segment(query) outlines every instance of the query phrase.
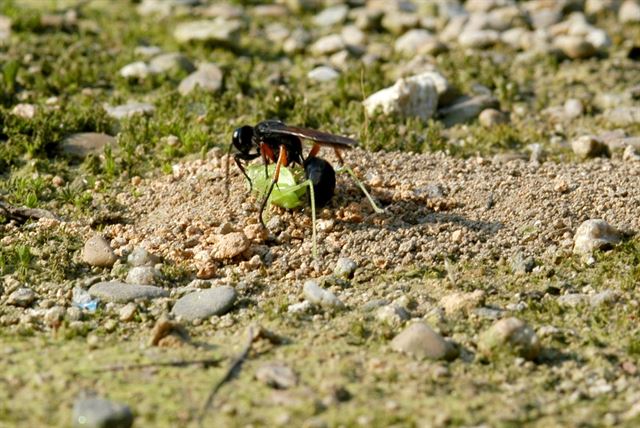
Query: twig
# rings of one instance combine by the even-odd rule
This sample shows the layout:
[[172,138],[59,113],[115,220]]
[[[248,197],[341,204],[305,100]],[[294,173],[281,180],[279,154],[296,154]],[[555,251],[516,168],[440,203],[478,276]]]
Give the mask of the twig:
[[210,393],[199,417],[198,424],[201,428],[206,414],[210,408],[217,393],[224,384],[230,381],[239,374],[240,370],[250,351],[254,340],[257,336],[252,325],[248,329],[248,340],[242,352],[233,360],[224,376],[215,384]]
[[199,360],[185,360],[149,363],[131,364],[121,364],[113,365],[91,370],[88,371],[91,373],[97,373],[117,371],[132,370],[159,367],[184,367],[202,364],[205,368],[210,366],[219,365],[221,359],[201,359]]

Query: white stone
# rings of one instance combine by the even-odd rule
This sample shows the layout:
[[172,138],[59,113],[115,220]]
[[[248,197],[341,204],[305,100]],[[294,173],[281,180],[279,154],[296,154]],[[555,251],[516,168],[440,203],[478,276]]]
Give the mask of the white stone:
[[403,117],[418,117],[426,121],[433,116],[437,107],[438,99],[438,93],[430,72],[418,75],[400,79],[392,86],[381,90],[371,95],[364,100],[363,104],[368,114],[373,114],[379,110],[384,114],[397,114]]

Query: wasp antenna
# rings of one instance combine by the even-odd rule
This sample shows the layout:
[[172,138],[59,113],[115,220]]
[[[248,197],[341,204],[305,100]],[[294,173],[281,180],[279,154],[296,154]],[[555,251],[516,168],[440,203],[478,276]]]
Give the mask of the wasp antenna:
[[347,167],[348,166],[344,166],[339,169],[339,172],[347,172],[352,178],[367,198],[373,209],[377,214],[385,213],[385,210],[377,205],[370,194],[366,189],[361,181],[357,177],[351,168]]

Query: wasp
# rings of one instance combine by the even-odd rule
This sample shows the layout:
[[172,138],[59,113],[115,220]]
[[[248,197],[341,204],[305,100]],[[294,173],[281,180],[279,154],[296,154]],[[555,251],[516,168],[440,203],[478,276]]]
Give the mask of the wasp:
[[[333,196],[335,191],[336,177],[334,168],[329,162],[317,156],[322,146],[332,147],[340,163],[344,164],[341,151],[351,149],[357,145],[357,141],[347,137],[335,135],[317,130],[293,126],[289,126],[278,120],[265,120],[254,126],[245,125],[238,128],[233,132],[231,144],[229,146],[228,155],[234,147],[238,151],[232,155],[237,166],[252,186],[251,179],[244,168],[247,162],[261,157],[265,168],[265,176],[268,176],[267,167],[270,163],[275,163],[275,169],[270,185],[261,202],[259,213],[259,221],[264,226],[262,215],[271,194],[279,178],[281,167],[287,167],[293,164],[300,165],[304,170],[305,178],[312,183],[315,205],[321,207],[327,204]],[[304,156],[302,140],[310,141],[312,146],[307,156]],[[227,196],[229,183],[229,157],[226,166],[226,176]]]

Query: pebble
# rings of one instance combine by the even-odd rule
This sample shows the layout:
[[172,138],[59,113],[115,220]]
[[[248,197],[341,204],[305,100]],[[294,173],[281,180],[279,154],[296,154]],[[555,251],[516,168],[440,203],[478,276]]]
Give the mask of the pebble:
[[119,70],[119,74],[123,77],[127,79],[137,79],[141,80],[147,78],[152,72],[148,64],[143,61],[137,61],[126,65]]
[[237,44],[242,25],[240,21],[236,20],[229,20],[219,17],[212,20],[201,20],[181,23],[176,26],[173,34],[175,39],[180,43],[195,42],[204,42],[217,45],[228,46],[233,46]]
[[303,286],[303,294],[308,301],[322,307],[339,309],[344,308],[344,304],[338,298],[334,293],[319,286],[319,284],[314,280],[307,280]]
[[184,96],[192,92],[197,89],[204,92],[215,93],[222,87],[223,77],[223,72],[216,64],[210,63],[200,64],[197,70],[192,73],[181,81],[178,87],[179,93]]
[[589,296],[589,302],[592,307],[598,307],[603,306],[610,305],[617,302],[620,298],[620,294],[614,290],[605,290],[598,293]]
[[243,232],[233,232],[221,235],[219,240],[215,245],[210,255],[215,259],[229,259],[239,255],[248,249],[250,245],[250,241]]
[[347,25],[342,28],[341,32],[341,36],[343,40],[347,45],[356,46],[361,46],[365,44],[367,38],[366,34],[357,27],[353,25]]
[[535,259],[531,256],[526,256],[519,251],[513,258],[511,262],[511,269],[513,273],[517,275],[521,275],[532,272],[536,264]]
[[636,148],[631,145],[627,145],[629,146],[626,146],[623,152],[623,156],[622,157],[623,161],[632,162],[640,162],[640,155],[637,151]]
[[191,72],[195,70],[195,66],[186,55],[178,52],[170,52],[158,55],[152,58],[149,63],[149,68],[152,73],[157,74],[164,74],[182,71]]
[[148,285],[139,285],[129,284],[118,281],[110,281],[108,282],[101,282],[92,286],[88,291],[91,296],[96,297],[108,302],[125,303],[138,299],[152,299],[160,297],[166,297],[170,294],[165,290],[159,287]]
[[312,303],[306,300],[305,301],[289,305],[287,308],[287,312],[292,314],[301,313],[306,313],[310,311],[312,309],[313,305]]
[[613,126],[624,127],[640,123],[640,106],[623,106],[621,107],[616,107],[605,111],[604,114],[605,119]]
[[557,301],[559,305],[567,307],[576,307],[586,303],[588,300],[588,296],[583,293],[569,293],[558,297]]
[[85,242],[82,255],[84,262],[92,266],[101,267],[111,267],[117,259],[117,257],[104,237],[100,235],[95,235]]
[[127,257],[127,263],[131,266],[135,267],[142,266],[153,266],[159,262],[160,258],[150,253],[143,247],[135,247],[131,253]]
[[442,121],[445,126],[449,127],[459,123],[463,123],[476,118],[485,109],[498,107],[498,100],[489,95],[480,95],[473,97],[463,97],[452,105],[438,111],[442,117]]
[[0,44],[7,42],[10,38],[11,34],[11,19],[6,16],[2,15],[0,15]]
[[262,365],[256,370],[255,375],[257,380],[273,388],[280,389],[288,389],[297,385],[298,381],[298,378],[295,372],[289,367],[282,363],[276,362],[270,362]]
[[323,27],[327,27],[342,23],[346,19],[349,9],[347,5],[339,4],[334,6],[327,8],[322,11],[313,18],[313,23],[317,26]]
[[560,35],[554,39],[554,43],[565,55],[571,59],[581,59],[588,58],[596,54],[597,50],[595,46],[584,38],[580,36],[568,35]]
[[114,106],[104,105],[104,108],[108,115],[113,118],[118,120],[127,118],[138,115],[150,115],[155,112],[155,108],[152,104],[146,103],[134,102],[130,102],[122,105]]
[[452,315],[460,313],[468,313],[475,308],[484,304],[486,293],[482,290],[476,290],[472,292],[458,292],[444,296],[440,301],[440,305],[448,315]]
[[137,307],[136,303],[132,302],[129,302],[119,310],[119,319],[120,321],[127,322],[133,320],[137,311]]
[[578,118],[584,114],[584,104],[578,99],[572,98],[565,101],[563,108],[564,112],[564,117],[568,120]]
[[75,401],[73,409],[73,427],[78,428],[130,428],[133,424],[134,418],[130,408],[127,405],[101,398],[94,397],[81,399]]
[[102,133],[86,132],[88,133],[75,133],[70,135],[63,139],[61,145],[63,153],[79,158],[83,158],[91,154],[100,154],[106,145],[115,145],[116,139],[109,135]]
[[222,315],[228,312],[232,307],[237,297],[237,292],[233,287],[227,286],[221,286],[208,289],[195,291],[182,297],[176,302],[171,311],[174,316],[183,318],[184,320],[191,321],[198,319],[205,319],[215,315]]
[[609,147],[600,139],[594,136],[589,135],[585,135],[576,139],[571,142],[571,148],[575,154],[584,159],[602,156],[610,157]]
[[337,277],[347,279],[351,279],[354,275],[357,268],[357,263],[353,259],[346,257],[342,257],[337,260],[333,273]]
[[636,23],[640,22],[640,3],[636,0],[625,0],[621,5],[618,12],[619,21],[623,23]]
[[494,30],[464,30],[458,37],[458,43],[463,47],[479,49],[489,48],[497,43],[500,39],[500,34]]
[[573,253],[585,256],[589,256],[597,249],[603,250],[608,249],[620,242],[621,238],[620,232],[603,220],[601,219],[591,219],[583,222],[578,228],[574,237]]
[[434,115],[438,102],[438,95],[435,84],[429,73],[425,73],[406,78],[401,78],[392,86],[376,92],[362,102],[368,114],[373,115],[379,110],[384,114],[397,114],[403,117],[416,117],[427,120]]
[[330,67],[326,66],[319,66],[310,71],[307,75],[308,79],[320,82],[327,82],[335,80],[340,76],[340,73]]
[[310,53],[317,56],[326,55],[330,55],[339,51],[345,48],[345,44],[341,36],[337,34],[333,34],[322,37],[312,44],[309,48]]
[[421,359],[440,360],[440,359],[451,360],[455,359],[458,355],[458,349],[451,343],[446,340],[425,323],[421,322],[417,322],[406,328],[391,341],[390,346],[395,351],[405,353]]
[[397,35],[401,34],[419,25],[420,19],[417,14],[391,10],[384,15],[381,22],[382,27],[391,33]]
[[29,288],[23,287],[17,289],[10,294],[7,299],[6,304],[21,307],[27,307],[31,305],[36,298],[35,292]]
[[66,313],[66,309],[61,306],[53,306],[46,311],[43,318],[46,325],[53,328],[58,328],[61,324],[62,320],[63,320]]
[[390,304],[378,308],[375,315],[376,319],[391,326],[399,326],[404,322],[410,319],[409,313],[402,307],[395,304]]
[[148,285],[154,285],[161,274],[155,267],[149,266],[135,266],[130,269],[127,275],[125,282],[129,284]]
[[14,115],[20,117],[24,119],[33,119],[37,112],[37,107],[32,104],[23,103],[15,105],[11,112]]
[[507,318],[498,321],[491,327],[480,335],[478,342],[478,348],[479,352],[487,357],[494,357],[499,353],[504,351],[508,353],[517,355],[528,360],[533,360],[539,355],[540,349],[540,344],[535,331],[524,322],[516,318]]
[[478,118],[480,124],[484,127],[488,129],[492,128],[499,125],[508,123],[509,120],[507,115],[500,111],[492,108],[488,108],[481,111],[481,112]]
[[432,54],[442,50],[442,45],[433,34],[426,30],[422,29],[411,29],[401,36],[395,41],[394,48],[396,52],[409,56],[414,56],[420,54]]
[[291,33],[290,37],[285,40],[282,47],[286,53],[293,54],[304,50],[307,46],[311,39],[311,35],[306,31],[304,29],[298,28]]
[[134,50],[134,54],[140,56],[147,58],[150,58],[160,54],[162,52],[161,48],[157,46],[153,46],[141,45],[142,46],[137,46]]

